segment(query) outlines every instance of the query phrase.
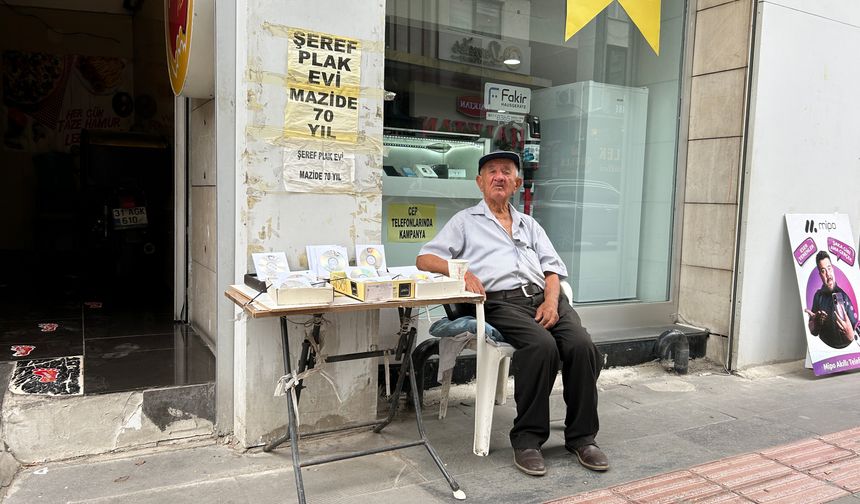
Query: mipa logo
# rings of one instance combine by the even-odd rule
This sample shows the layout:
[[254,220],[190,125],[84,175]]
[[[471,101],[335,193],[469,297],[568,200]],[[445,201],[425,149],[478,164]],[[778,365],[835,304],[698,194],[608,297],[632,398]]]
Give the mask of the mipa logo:
[[835,231],[837,227],[837,223],[824,220],[816,224],[814,220],[806,220],[805,225],[805,231],[808,233],[818,233],[818,227],[826,231]]

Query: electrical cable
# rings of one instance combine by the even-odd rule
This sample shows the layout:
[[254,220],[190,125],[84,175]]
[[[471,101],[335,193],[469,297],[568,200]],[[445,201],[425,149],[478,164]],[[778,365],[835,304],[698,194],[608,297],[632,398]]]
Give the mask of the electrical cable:
[[63,36],[83,36],[112,41],[117,44],[122,44],[122,42],[117,38],[85,32],[70,32],[59,30],[54,27],[37,15],[29,13],[23,12],[16,7],[9,4],[7,0],[0,0],[0,4],[4,6],[17,16],[34,18],[48,30]]

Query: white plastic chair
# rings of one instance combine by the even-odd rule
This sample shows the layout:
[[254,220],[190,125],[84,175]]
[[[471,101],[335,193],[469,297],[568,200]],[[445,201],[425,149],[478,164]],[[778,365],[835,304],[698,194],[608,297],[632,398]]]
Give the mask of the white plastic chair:
[[[485,320],[483,304],[477,304],[476,309],[477,335],[475,339],[466,347],[477,351],[475,422],[473,452],[480,457],[488,455],[492,427],[493,409],[494,404],[505,404],[507,397],[507,385],[511,358],[515,350],[511,345],[505,343],[498,345],[487,342],[485,334]],[[453,370],[448,370],[443,375],[439,418],[443,420],[447,411],[448,398]],[[572,289],[566,281],[561,281],[561,289],[569,301],[572,299]]]

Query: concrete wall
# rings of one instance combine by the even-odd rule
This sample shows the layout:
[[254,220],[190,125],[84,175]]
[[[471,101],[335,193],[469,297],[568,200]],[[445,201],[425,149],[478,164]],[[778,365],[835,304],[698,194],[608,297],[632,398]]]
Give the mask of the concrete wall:
[[847,213],[852,222],[855,240],[860,229],[860,144],[857,140],[857,119],[860,115],[860,102],[856,89],[860,76],[860,67],[857,63],[857,49],[860,45],[860,6],[856,2],[808,0],[759,1],[751,111],[750,142],[746,172],[739,278],[737,367],[742,367],[765,362],[802,358],[805,353],[804,321],[799,301],[784,219],[784,213]]
[[[327,0],[309,4],[302,0],[271,1],[261,0],[240,4],[240,17],[247,17],[238,37],[246,50],[239,52],[239,95],[247,100],[237,107],[240,136],[237,151],[243,154],[237,169],[236,277],[249,270],[249,253],[272,250],[286,252],[292,270],[307,268],[306,244],[339,244],[354,250],[354,243],[378,243],[381,237],[382,99],[385,1],[349,2]],[[296,27],[360,39],[362,46],[358,144],[345,145],[346,152],[355,153],[355,190],[346,194],[285,193],[282,176],[285,151],[282,136],[287,95],[285,81],[288,39],[273,30],[265,28],[265,24],[277,27]],[[256,445],[281,433],[286,419],[285,399],[272,397],[275,381],[284,373],[277,319],[239,321],[235,326],[234,432],[245,446]],[[330,366],[342,404],[324,379],[316,375],[306,381],[309,391],[303,396],[300,410],[303,430],[341,424],[347,419],[359,421],[376,417],[376,361],[357,361]],[[331,354],[365,349],[377,339],[378,317],[377,312],[326,316],[324,352]],[[307,317],[294,317],[290,325],[294,366]],[[245,130],[245,125],[260,127]]]
[[679,320],[709,329],[712,333],[708,355],[717,360],[723,360],[730,323],[736,228],[738,179],[744,119],[744,104],[748,65],[751,0],[698,0],[696,17],[692,74],[685,77],[691,79],[690,111],[683,224],[679,303]]
[[215,341],[217,333],[216,304],[219,297],[216,279],[217,264],[216,193],[215,132],[215,100],[204,100],[192,99],[190,108],[189,131],[188,135],[190,184],[189,199],[190,234],[189,238],[190,266],[188,301],[189,307],[189,319],[195,329],[211,341]]

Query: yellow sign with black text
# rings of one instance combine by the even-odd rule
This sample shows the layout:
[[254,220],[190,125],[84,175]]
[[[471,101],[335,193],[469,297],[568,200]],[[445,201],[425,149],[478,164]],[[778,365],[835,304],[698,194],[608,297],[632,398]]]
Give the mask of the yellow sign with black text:
[[387,206],[387,232],[388,242],[424,242],[436,237],[436,204],[407,204],[392,203]]
[[288,87],[288,99],[285,115],[285,134],[289,137],[309,138],[329,141],[355,143],[358,135],[358,102],[360,90],[361,46],[360,40],[295,28],[289,28],[288,65],[287,83]]

